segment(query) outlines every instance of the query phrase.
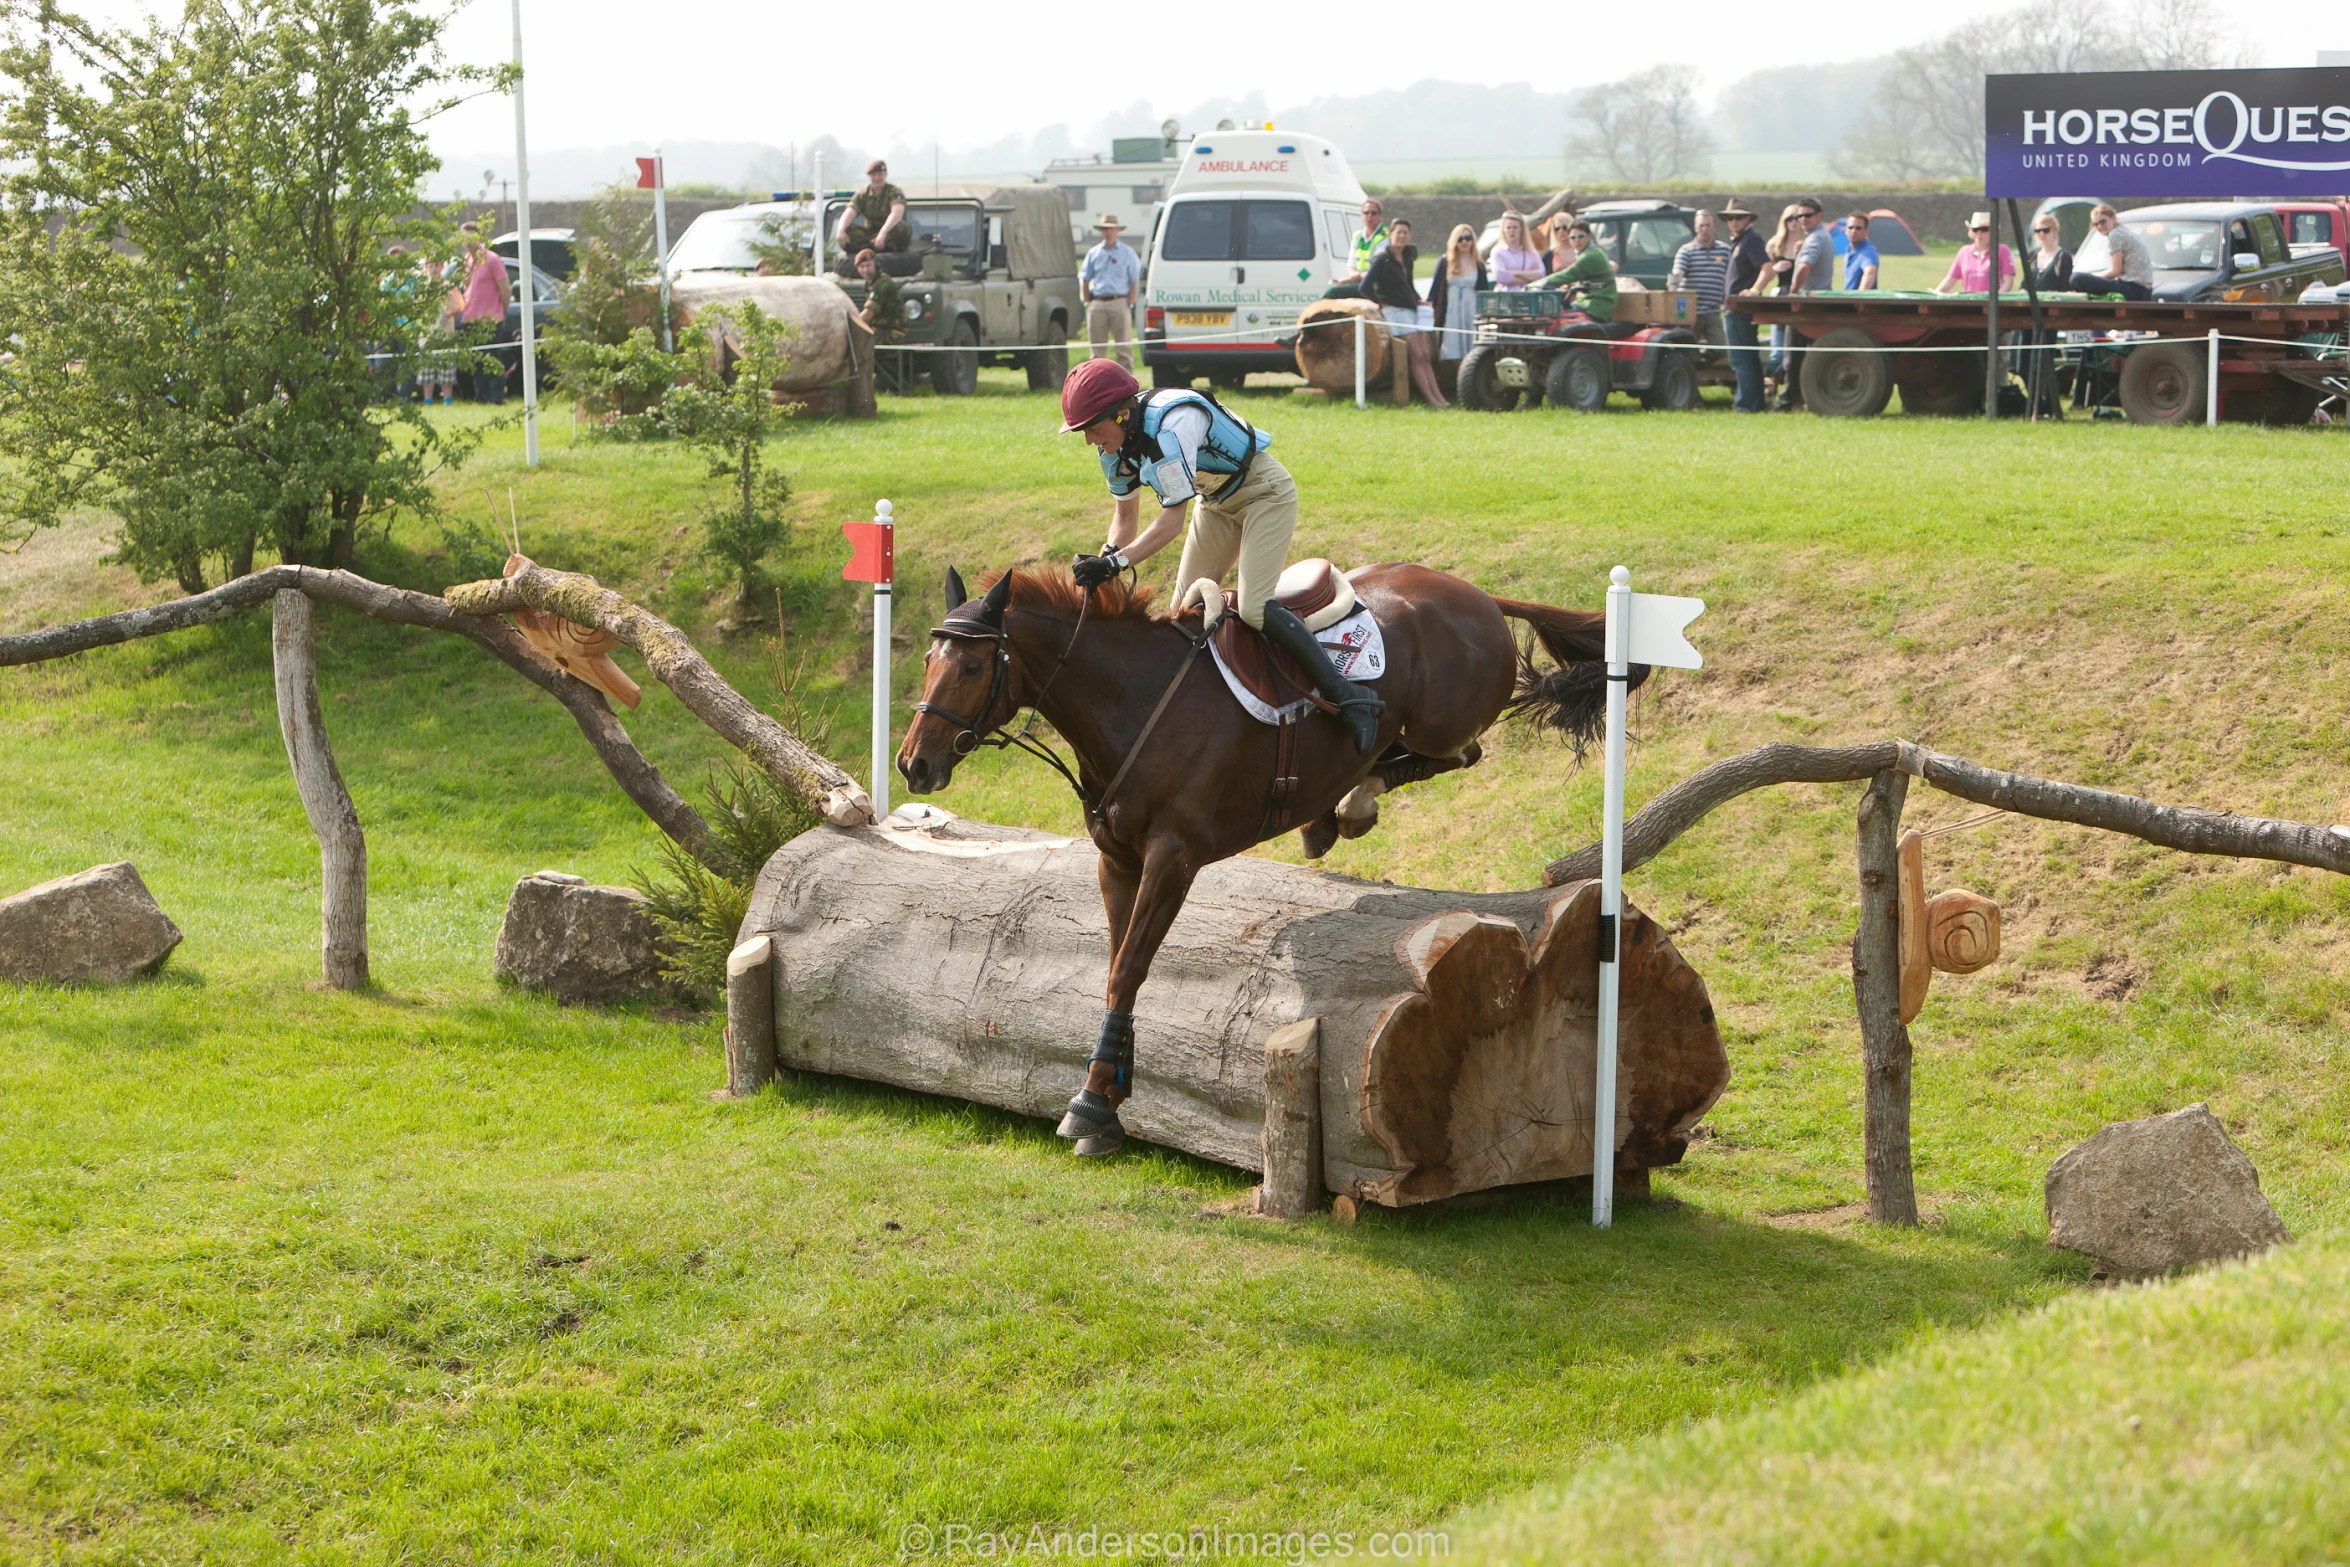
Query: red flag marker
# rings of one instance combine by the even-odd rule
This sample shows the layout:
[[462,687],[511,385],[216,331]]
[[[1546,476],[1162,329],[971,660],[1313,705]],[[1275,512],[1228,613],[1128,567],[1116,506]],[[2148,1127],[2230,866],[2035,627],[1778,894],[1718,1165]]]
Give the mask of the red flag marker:
[[886,523],[871,521],[853,521],[842,524],[842,531],[852,545],[852,557],[843,570],[844,580],[890,585],[894,580],[894,528]]
[[636,188],[649,189],[662,188],[664,183],[660,177],[659,162],[658,158],[639,157],[634,160],[639,172]]

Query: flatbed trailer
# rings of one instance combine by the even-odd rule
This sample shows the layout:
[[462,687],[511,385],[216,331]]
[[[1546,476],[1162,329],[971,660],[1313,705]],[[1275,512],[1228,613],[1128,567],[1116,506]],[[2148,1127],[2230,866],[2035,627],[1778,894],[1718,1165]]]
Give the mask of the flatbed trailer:
[[[2281,424],[2306,424],[2325,396],[2342,396],[2350,371],[2340,357],[2350,304],[2124,301],[2074,295],[2044,295],[2038,305],[2038,330],[2057,333],[2135,334],[2174,341],[2136,344],[2127,336],[2093,345],[2120,360],[2119,401],[2129,420],[2145,423],[2201,422],[2206,416],[2210,369],[2209,332],[2222,333],[2219,361],[2220,418]],[[1864,416],[1881,412],[1897,387],[1907,412],[1980,413],[1984,410],[1991,302],[1983,295],[1932,296],[1888,292],[1761,297],[1739,302],[1759,327],[1785,325],[1816,347],[1839,351],[1806,356],[1801,371],[1803,397],[1813,412],[1829,416]],[[2029,296],[2016,292],[1999,296],[1998,332],[2029,338],[2036,326]]]

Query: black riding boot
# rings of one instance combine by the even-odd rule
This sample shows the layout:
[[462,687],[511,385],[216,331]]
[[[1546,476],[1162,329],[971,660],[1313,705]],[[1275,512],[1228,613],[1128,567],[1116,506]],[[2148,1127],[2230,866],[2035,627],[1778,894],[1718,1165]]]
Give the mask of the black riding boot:
[[1263,630],[1268,637],[1297,661],[1320,695],[1336,705],[1358,752],[1369,756],[1375,748],[1384,704],[1374,693],[1343,678],[1313,632],[1291,611],[1270,599],[1263,608]]

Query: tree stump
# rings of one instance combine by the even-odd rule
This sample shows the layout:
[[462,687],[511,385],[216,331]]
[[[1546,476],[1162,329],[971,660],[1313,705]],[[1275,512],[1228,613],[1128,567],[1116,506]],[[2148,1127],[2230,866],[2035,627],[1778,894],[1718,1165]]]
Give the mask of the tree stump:
[[[1371,883],[1245,856],[1205,868],[1161,950],[1137,1008],[1136,1092],[1120,1114],[1133,1135],[1248,1170],[1265,1167],[1267,1044],[1284,1027],[1318,1016],[1322,1186],[1388,1207],[1591,1172],[1596,1041],[1597,883],[1518,893],[1466,894]],[[1092,844],[922,810],[869,829],[818,828],[788,843],[764,868],[740,936],[773,938],[777,1058],[789,1067],[883,1081],[1044,1117],[1057,1116],[1083,1076],[1100,1024],[1110,954]],[[1653,922],[1627,905],[1615,1163],[1626,1171],[1677,1162],[1689,1130],[1727,1084],[1727,1061],[1703,983]]]
[[1319,1209],[1323,1187],[1320,1142],[1320,1019],[1307,1018],[1276,1031],[1266,1044],[1264,1063],[1265,1105],[1262,1135],[1263,1182],[1260,1188],[1259,1211],[1272,1218],[1300,1218]]

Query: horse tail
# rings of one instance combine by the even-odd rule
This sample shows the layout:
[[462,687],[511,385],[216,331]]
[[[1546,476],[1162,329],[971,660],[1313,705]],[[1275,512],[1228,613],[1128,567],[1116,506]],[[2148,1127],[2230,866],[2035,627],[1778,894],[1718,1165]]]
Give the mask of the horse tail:
[[[1530,718],[1538,729],[1548,728],[1564,736],[1580,760],[1589,745],[1603,737],[1606,707],[1604,656],[1605,614],[1497,597],[1494,601],[1506,617],[1524,622],[1558,668],[1545,671],[1535,667],[1531,642],[1517,647],[1517,674],[1513,697],[1504,709],[1506,716]],[[1632,664],[1626,690],[1636,689],[1649,675],[1648,665]]]

